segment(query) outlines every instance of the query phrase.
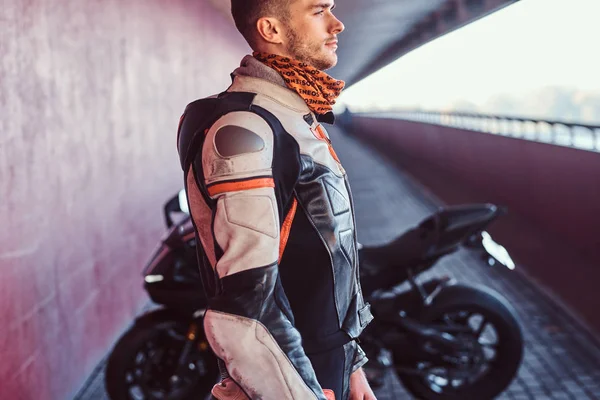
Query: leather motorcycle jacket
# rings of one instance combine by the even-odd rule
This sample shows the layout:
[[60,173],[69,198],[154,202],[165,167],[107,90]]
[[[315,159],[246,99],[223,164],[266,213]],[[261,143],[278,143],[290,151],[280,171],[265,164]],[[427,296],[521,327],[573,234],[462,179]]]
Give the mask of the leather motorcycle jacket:
[[[178,148],[184,173],[190,211],[200,245],[201,274],[209,302],[204,321],[207,338],[215,354],[223,360],[231,377],[239,384],[250,398],[271,399],[326,399],[309,361],[310,355],[344,345],[357,338],[372,318],[369,307],[363,300],[359,278],[354,210],[346,173],[334,151],[325,128],[319,121],[322,117],[311,112],[301,97],[287,87],[275,71],[261,64],[252,71],[237,71],[232,74],[233,82],[226,92],[188,104],[182,117],[178,133]],[[367,362],[363,352],[357,349],[352,370]]]

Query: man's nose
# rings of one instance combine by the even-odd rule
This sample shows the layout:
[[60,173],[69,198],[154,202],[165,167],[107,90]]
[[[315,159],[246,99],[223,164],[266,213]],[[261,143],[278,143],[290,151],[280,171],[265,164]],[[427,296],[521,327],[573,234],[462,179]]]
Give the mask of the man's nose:
[[332,31],[333,34],[338,34],[342,32],[345,28],[344,24],[338,19],[334,16],[332,15],[333,18]]

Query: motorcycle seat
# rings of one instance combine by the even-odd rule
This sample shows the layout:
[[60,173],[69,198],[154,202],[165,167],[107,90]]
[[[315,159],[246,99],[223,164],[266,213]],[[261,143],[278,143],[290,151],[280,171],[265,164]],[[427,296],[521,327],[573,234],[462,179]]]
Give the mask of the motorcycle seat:
[[470,236],[481,231],[504,210],[492,204],[470,204],[441,208],[435,213],[424,220],[417,226],[407,231],[397,238],[386,244],[378,246],[365,246],[360,250],[361,276],[369,277],[388,271],[397,278],[405,274],[407,270],[416,266],[432,262],[444,255],[454,251]]

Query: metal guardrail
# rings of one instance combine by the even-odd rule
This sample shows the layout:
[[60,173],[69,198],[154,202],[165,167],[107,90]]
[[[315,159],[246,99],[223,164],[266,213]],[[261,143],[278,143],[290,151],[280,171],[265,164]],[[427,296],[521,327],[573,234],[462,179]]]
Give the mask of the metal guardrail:
[[447,112],[412,110],[351,113],[355,115],[384,118],[395,118],[419,122],[453,127],[541,142],[591,151],[600,152],[600,126],[580,123],[554,120],[546,120],[522,117],[454,112]]

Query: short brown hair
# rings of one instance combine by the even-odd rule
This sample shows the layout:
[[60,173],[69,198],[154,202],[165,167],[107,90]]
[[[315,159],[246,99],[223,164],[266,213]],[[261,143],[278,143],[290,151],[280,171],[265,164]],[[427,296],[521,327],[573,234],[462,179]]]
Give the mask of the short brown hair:
[[275,17],[285,22],[289,17],[289,5],[294,0],[231,0],[231,12],[237,28],[242,35],[247,41],[251,48],[256,49],[257,40],[256,23],[261,17]]

